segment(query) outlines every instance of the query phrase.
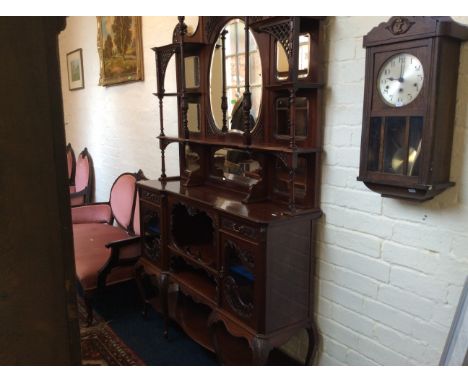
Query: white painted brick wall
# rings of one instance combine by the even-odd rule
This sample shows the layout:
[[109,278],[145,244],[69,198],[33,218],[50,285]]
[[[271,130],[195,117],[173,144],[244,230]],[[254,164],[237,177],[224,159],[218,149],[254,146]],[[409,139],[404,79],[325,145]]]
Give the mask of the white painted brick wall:
[[[431,201],[422,204],[382,198],[357,181],[361,131],[365,51],[362,47],[362,36],[388,17],[337,17],[328,19],[326,29],[328,77],[325,102],[324,141],[325,154],[322,179],[322,205],[324,216],[319,227],[317,253],[319,258],[316,276],[319,287],[318,322],[324,337],[324,348],[319,363],[323,365],[436,365],[439,361],[468,269],[468,155],[466,150],[468,139],[468,42],[462,45],[457,101],[451,178],[457,185]],[[455,17],[458,22],[468,23],[468,17]]]
[[[361,133],[365,51],[362,47],[362,36],[388,17],[329,17],[325,29],[327,85],[325,90],[324,153],[322,185],[322,207],[324,215],[319,226],[317,253],[317,321],[324,339],[319,360],[320,365],[434,365],[438,363],[468,269],[468,119],[468,42],[462,45],[459,75],[451,178],[457,185],[431,201],[422,204],[382,198],[357,181]],[[78,152],[87,145],[95,162],[97,200],[106,200],[113,180],[122,171],[133,171],[142,166],[148,177],[154,178],[160,175],[160,160],[156,136],[159,131],[157,103],[151,94],[156,88],[154,56],[149,47],[170,43],[176,17],[143,17],[143,32],[145,82],[106,88],[97,86],[99,70],[96,42],[96,19],[92,17],[68,17],[67,28],[60,36],[60,51],[67,138]],[[85,89],[73,92],[67,91],[66,52],[83,47]],[[290,353],[303,360],[307,342],[306,335],[302,334],[293,338],[284,348]],[[169,173],[175,173],[178,163],[175,146],[169,146],[166,156]],[[176,105],[169,106],[164,118],[168,130],[175,129]],[[455,17],[459,22],[468,23],[468,17]],[[168,79],[166,88],[169,92],[172,81]]]

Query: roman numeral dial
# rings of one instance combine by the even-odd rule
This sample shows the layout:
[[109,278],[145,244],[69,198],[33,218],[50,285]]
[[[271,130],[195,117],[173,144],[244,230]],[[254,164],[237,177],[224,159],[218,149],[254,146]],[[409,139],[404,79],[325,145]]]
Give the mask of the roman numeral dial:
[[386,104],[393,107],[401,107],[407,105],[415,100],[421,91],[424,81],[424,74],[423,67],[420,61],[416,56],[406,53],[400,53],[389,58],[382,66],[379,73],[377,86],[379,93]]

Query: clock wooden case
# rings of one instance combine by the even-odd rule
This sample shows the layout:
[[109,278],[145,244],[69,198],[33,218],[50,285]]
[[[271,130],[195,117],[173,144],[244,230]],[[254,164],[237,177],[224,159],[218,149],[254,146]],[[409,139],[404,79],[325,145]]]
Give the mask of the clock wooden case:
[[359,180],[364,182],[366,186],[384,196],[423,201],[432,198],[454,184],[450,179],[450,166],[459,60],[460,42],[468,39],[468,28],[455,22],[450,17],[405,17],[395,16],[370,31],[364,38],[363,44],[366,50],[365,90]]
[[[137,267],[137,279],[144,301],[163,313],[168,326],[174,320],[199,344],[215,352],[223,364],[264,364],[268,362],[270,352],[283,344],[300,330],[306,330],[310,338],[305,363],[309,362],[316,352],[318,334],[314,320],[314,234],[317,220],[321,215],[319,203],[321,139],[322,82],[320,41],[323,17],[220,16],[216,17],[200,17],[196,31],[189,35],[183,17],[179,17],[171,44],[155,48],[160,119],[159,138],[163,173],[159,179],[139,182],[143,255]],[[178,136],[168,136],[164,128],[164,101],[170,97],[177,101]],[[166,147],[171,144],[179,146],[180,176],[166,176]],[[171,59],[175,59],[177,90],[172,93],[165,91],[166,72]]]

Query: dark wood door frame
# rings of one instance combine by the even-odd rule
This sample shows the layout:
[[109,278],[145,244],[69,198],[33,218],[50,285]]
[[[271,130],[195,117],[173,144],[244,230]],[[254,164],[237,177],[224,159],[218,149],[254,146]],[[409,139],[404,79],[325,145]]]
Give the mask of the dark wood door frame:
[[0,49],[2,56],[0,63],[0,154],[0,224],[2,228],[0,232],[0,365],[76,365],[81,363],[79,329],[76,303],[72,229],[67,178],[66,147],[58,46],[58,33],[65,28],[65,17],[0,17]]

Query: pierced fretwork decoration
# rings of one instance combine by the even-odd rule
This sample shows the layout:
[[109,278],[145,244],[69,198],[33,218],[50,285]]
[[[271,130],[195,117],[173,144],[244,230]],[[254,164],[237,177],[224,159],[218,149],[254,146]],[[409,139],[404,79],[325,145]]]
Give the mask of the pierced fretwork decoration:
[[208,40],[211,35],[212,37],[213,32],[216,27],[216,26],[222,18],[218,16],[209,16],[207,17],[205,33],[206,35],[206,37]]
[[157,74],[157,79],[158,93],[165,93],[164,82],[165,76],[168,64],[171,58],[177,49],[176,45],[171,44],[160,48],[154,48],[156,56]]
[[263,27],[258,28],[262,31],[269,33],[274,36],[276,40],[280,42],[284,49],[289,60],[291,60],[293,56],[293,41],[292,34],[291,21],[288,19],[284,21],[284,22]]
[[242,317],[246,318],[250,318],[252,316],[254,305],[250,302],[247,303],[243,301],[240,295],[239,287],[233,277],[229,276],[225,278],[223,284],[226,300],[235,313]]
[[253,272],[254,270],[254,264],[255,266],[254,258],[251,252],[240,248],[233,242],[231,240],[227,240],[225,244],[225,251],[231,255],[233,255],[233,254],[241,261],[242,265],[246,267],[249,271]]
[[[153,231],[149,228],[148,230],[144,232],[144,244],[145,252],[148,257],[153,260],[158,260],[160,256],[160,233]],[[159,216],[152,211],[148,210],[143,216],[143,227],[151,227],[151,221],[155,220],[159,221]]]

